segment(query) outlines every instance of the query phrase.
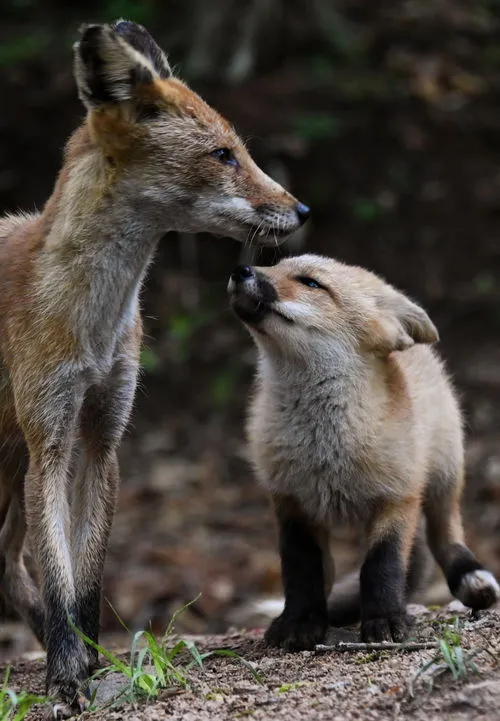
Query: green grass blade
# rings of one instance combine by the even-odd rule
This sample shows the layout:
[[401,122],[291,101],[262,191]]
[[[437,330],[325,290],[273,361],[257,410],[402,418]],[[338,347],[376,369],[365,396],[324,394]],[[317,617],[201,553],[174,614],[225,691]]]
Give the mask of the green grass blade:
[[148,648],[146,647],[142,649],[137,655],[137,659],[134,668],[135,673],[142,674],[140,673],[145,673],[143,668],[145,659],[148,655]]
[[43,703],[47,701],[47,697],[38,696],[30,694],[21,694],[18,700],[18,709],[19,709],[12,719],[12,721],[23,721],[28,713],[32,708],[35,704]]
[[152,633],[149,632],[145,634],[149,653],[159,679],[160,687],[166,687],[167,683],[167,676],[171,667],[171,662],[161,646],[160,646]]
[[170,660],[173,664],[174,659],[178,656],[179,653],[186,649],[186,641],[182,640],[179,640],[174,646],[174,647],[167,651]]
[[11,672],[11,667],[7,666],[5,673],[4,680],[2,687],[2,695],[6,692]]
[[251,663],[242,657],[234,651],[230,649],[217,649],[203,654],[202,655],[203,662],[207,658],[214,656],[230,657],[237,660],[245,667],[249,670],[252,676],[261,686],[264,682],[262,675],[257,671]]
[[74,623],[72,618],[68,614],[68,621],[70,626],[83,641],[103,655],[116,669],[128,677],[130,677],[130,671],[127,665],[122,662],[117,656],[103,647],[96,643],[77,627]]
[[459,677],[464,678],[467,676],[467,671],[466,664],[463,652],[463,650],[460,646],[454,647],[454,657],[458,675]]
[[130,654],[130,669],[132,675],[137,666],[138,645],[141,638],[145,635],[145,631],[139,631],[134,634],[131,645]]
[[124,630],[128,633],[130,633],[130,629],[128,627],[122,619],[117,611],[108,599],[106,599],[106,602],[109,607],[113,613]]
[[454,680],[458,679],[457,678],[457,673],[451,650],[447,642],[440,638],[439,644],[441,651],[446,663],[448,666]]
[[203,663],[204,657],[200,654],[199,650],[196,645],[193,641],[185,641],[184,646],[188,651],[191,655],[196,665],[201,669],[203,669]]
[[167,627],[166,631],[163,637],[162,642],[163,643],[172,635],[176,620],[181,615],[192,605],[198,601],[201,596],[200,592],[194,599],[188,602],[174,612]]

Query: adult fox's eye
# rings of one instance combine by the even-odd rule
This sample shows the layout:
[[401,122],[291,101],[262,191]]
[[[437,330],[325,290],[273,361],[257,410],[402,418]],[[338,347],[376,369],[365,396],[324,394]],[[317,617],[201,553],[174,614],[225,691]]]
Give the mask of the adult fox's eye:
[[218,160],[222,163],[228,165],[238,166],[238,162],[235,157],[232,151],[228,148],[220,148],[211,152],[210,155]]
[[299,282],[306,286],[310,288],[316,289],[317,288],[323,288],[323,286],[318,282],[314,279],[306,276],[297,276],[295,279]]

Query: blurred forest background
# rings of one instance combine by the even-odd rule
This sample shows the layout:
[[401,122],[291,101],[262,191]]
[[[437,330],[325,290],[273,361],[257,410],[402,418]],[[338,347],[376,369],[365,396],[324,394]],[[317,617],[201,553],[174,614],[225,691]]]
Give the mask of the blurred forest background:
[[[317,251],[372,268],[425,304],[441,331],[441,346],[462,397],[467,416],[468,483],[464,506],[471,545],[499,575],[500,571],[500,0],[377,0],[92,0],[67,2],[44,0],[2,0],[0,14],[0,210],[40,208],[51,192],[65,140],[83,117],[71,73],[71,47],[81,23],[125,17],[145,24],[168,53],[177,73],[236,125],[258,162],[312,208],[312,220],[280,252]],[[255,485],[245,454],[243,422],[254,362],[253,344],[228,310],[225,290],[229,271],[238,262],[258,259],[233,241],[171,234],[161,244],[144,293],[147,339],[143,354],[144,375],[133,422],[122,451],[122,487],[106,572],[105,596],[132,628],[149,623],[160,631],[173,609],[203,593],[183,619],[184,628],[196,632],[225,630],[232,623],[247,623],[244,608],[249,600],[281,592],[273,522],[265,496]],[[337,547],[340,572],[356,562],[356,548],[347,532],[339,532]],[[27,641],[8,620],[0,634],[0,646],[23,650]],[[102,619],[108,633],[119,626],[111,609],[105,604]],[[273,262],[278,253],[265,251],[258,262]]]

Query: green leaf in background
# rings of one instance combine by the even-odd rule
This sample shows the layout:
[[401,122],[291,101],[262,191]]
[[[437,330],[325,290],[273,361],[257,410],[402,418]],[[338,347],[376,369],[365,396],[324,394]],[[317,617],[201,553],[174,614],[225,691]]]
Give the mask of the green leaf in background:
[[373,222],[379,219],[386,213],[386,210],[374,199],[360,197],[353,200],[351,205],[352,213],[355,219],[361,222]]
[[494,289],[496,285],[496,281],[494,275],[488,271],[484,271],[475,275],[473,282],[475,290],[479,294],[485,295],[491,293]]
[[161,362],[159,358],[155,352],[150,348],[146,346],[142,346],[140,362],[142,368],[147,372],[153,373],[157,370]]
[[150,23],[154,20],[154,3],[150,0],[108,0],[104,5],[106,20],[113,21],[121,17],[142,24],[146,25]]
[[293,124],[295,132],[303,139],[314,141],[333,139],[340,136],[342,128],[342,122],[337,116],[325,113],[313,113],[296,116]]
[[221,407],[227,406],[233,398],[237,397],[237,388],[240,376],[241,366],[237,365],[232,365],[223,369],[216,375],[212,378],[210,389],[211,400],[214,405]]
[[0,42],[0,67],[6,67],[15,65],[32,59],[39,56],[47,47],[50,39],[49,34],[41,30],[33,31],[24,36],[14,36],[14,38]]

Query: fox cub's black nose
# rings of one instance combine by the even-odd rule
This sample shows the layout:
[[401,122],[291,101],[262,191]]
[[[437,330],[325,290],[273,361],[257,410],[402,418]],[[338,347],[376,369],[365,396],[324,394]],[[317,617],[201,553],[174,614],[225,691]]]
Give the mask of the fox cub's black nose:
[[238,265],[233,271],[231,275],[231,279],[236,283],[241,282],[249,278],[253,277],[254,273],[252,267],[243,265]]
[[299,201],[296,206],[296,212],[301,223],[301,224],[305,223],[310,216],[311,211],[309,207]]

